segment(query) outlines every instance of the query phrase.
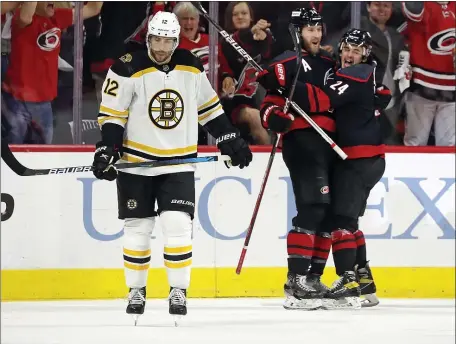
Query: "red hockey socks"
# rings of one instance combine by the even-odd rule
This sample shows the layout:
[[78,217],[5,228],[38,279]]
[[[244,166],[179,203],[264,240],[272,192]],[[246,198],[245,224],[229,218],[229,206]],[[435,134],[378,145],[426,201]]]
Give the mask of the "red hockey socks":
[[312,255],[310,273],[318,275],[322,275],[324,271],[325,266],[330,253],[331,245],[332,241],[330,233],[322,232],[324,233],[319,232],[315,237],[315,242]]
[[350,231],[343,229],[338,229],[332,232],[332,243],[333,257],[336,269],[337,276],[343,275],[345,271],[353,271],[356,262],[357,248],[355,237]]
[[360,268],[364,268],[367,262],[367,255],[365,242],[365,238],[363,233],[361,230],[357,230],[354,234],[354,235],[356,242],[357,249],[356,258],[356,263]]
[[301,275],[306,275],[308,271],[312,256],[315,239],[315,232],[294,226],[292,230],[290,230],[287,236],[288,267],[289,272]]

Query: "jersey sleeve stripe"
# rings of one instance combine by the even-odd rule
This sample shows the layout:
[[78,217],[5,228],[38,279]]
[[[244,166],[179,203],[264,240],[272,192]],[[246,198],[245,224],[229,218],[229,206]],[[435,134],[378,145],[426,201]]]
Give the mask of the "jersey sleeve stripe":
[[183,71],[184,71],[196,74],[200,74],[201,72],[198,68],[190,66],[180,65],[176,65],[174,69],[174,70]]
[[209,106],[218,101],[218,97],[216,94],[212,99],[202,105],[198,107],[198,111],[199,111]]
[[213,110],[204,114],[205,115],[200,115],[198,119],[200,120],[198,121],[202,121],[204,120],[216,112],[220,110],[222,110],[223,113],[223,109],[221,104],[218,106]]
[[129,111],[120,111],[109,108],[105,106],[101,105],[100,108],[100,113],[117,117],[124,117],[124,118],[128,117]]
[[124,127],[127,122],[127,119],[125,118],[121,118],[117,117],[107,116],[100,114],[97,119],[100,126],[107,123],[112,123],[117,124],[123,127]]
[[423,18],[424,8],[424,5],[423,8],[419,14],[416,14],[410,11],[407,7],[406,3],[402,1],[401,5],[403,12],[404,15],[409,19],[416,22],[420,22]]
[[220,101],[216,101],[218,102],[214,103],[211,105],[203,109],[198,111],[198,116],[202,116],[203,115],[207,112],[211,110],[219,105],[220,105]]

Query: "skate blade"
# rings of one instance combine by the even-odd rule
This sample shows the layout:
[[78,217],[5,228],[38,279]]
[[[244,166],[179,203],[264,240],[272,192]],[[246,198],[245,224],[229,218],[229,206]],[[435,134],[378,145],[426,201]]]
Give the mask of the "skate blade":
[[284,302],[283,307],[288,310],[316,310],[322,307],[322,300],[318,299],[298,299],[292,296],[286,298]]
[[364,294],[364,299],[361,299],[361,307],[363,308],[367,308],[376,306],[379,304],[379,300],[375,294],[366,294],[365,296]]
[[140,315],[136,314],[133,314],[132,317],[134,322],[134,326],[137,326],[139,318],[140,318]]
[[178,327],[180,324],[182,320],[183,316],[184,315],[173,315],[174,323],[175,327]]
[[335,300],[337,299],[324,299],[322,303],[322,308],[326,310],[331,310],[350,309],[354,309],[356,310],[361,309],[361,299],[358,297],[346,297],[346,298]]

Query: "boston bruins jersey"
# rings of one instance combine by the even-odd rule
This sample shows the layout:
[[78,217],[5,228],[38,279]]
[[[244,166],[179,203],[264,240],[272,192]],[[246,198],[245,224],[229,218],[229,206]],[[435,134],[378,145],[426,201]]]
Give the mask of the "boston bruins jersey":
[[[109,70],[102,89],[102,99],[98,120],[101,128],[108,123],[112,123],[124,127],[123,154],[120,162],[138,162],[154,160],[195,157],[197,153],[198,124],[205,125],[224,113],[218,97],[207,78],[200,60],[188,50],[176,49],[169,63],[162,65],[155,64],[148,55],[147,51],[140,51],[122,56]],[[194,165],[181,165],[161,168],[135,168],[124,170],[124,172],[151,176],[155,175],[188,171],[194,171]]]

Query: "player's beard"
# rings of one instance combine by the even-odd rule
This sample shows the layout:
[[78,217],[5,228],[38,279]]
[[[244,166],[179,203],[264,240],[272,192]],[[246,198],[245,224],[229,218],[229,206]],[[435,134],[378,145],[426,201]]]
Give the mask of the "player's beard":
[[150,57],[154,60],[155,63],[159,64],[159,65],[168,63],[170,61],[173,52],[157,51],[150,49],[149,53]]
[[320,50],[320,40],[319,44],[313,44],[309,41],[307,40],[303,40],[303,46],[305,51],[313,55],[316,55]]

